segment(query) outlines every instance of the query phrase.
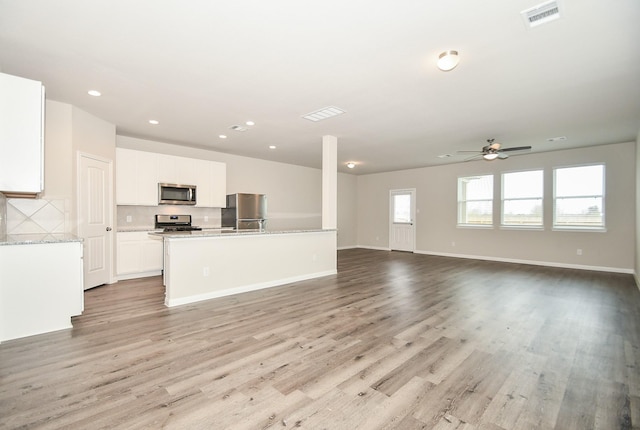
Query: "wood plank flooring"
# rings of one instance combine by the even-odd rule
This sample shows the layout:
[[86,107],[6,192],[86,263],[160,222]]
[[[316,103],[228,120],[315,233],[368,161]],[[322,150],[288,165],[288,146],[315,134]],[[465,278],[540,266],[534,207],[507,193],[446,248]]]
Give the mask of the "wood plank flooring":
[[85,292],[85,314],[74,319],[74,329],[6,342],[0,346],[0,429],[288,429],[435,429],[439,430],[588,429],[640,429],[640,293],[631,275],[487,262],[393,252],[353,249],[338,252],[338,275],[169,309],[163,306],[164,292],[160,277],[124,281]]

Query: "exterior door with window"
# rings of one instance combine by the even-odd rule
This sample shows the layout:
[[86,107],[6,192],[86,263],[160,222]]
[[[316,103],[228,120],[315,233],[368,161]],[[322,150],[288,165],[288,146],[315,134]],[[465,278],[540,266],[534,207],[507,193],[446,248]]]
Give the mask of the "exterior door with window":
[[390,221],[389,248],[392,250],[414,252],[415,248],[415,189],[406,189],[404,190],[391,190],[390,195]]

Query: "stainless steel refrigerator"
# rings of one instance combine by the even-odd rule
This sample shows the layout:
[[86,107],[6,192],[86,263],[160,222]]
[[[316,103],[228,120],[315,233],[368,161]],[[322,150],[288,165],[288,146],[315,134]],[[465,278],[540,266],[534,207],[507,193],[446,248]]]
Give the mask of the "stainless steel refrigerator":
[[267,196],[262,194],[235,193],[226,196],[226,208],[223,208],[221,214],[223,228],[227,228],[231,227],[238,230],[263,230],[266,228],[267,212]]

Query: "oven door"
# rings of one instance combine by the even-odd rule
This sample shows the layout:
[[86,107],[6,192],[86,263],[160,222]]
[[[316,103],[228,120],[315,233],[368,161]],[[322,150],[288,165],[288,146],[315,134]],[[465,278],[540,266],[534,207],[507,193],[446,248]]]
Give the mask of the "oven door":
[[158,204],[165,205],[196,205],[196,186],[192,185],[184,185],[160,183],[158,185],[159,195]]

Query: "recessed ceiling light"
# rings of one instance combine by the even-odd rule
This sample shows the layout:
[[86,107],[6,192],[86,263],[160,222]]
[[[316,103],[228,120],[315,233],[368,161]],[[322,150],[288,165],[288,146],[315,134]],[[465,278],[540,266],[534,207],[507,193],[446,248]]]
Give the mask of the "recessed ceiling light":
[[557,136],[559,137],[554,137],[546,139],[549,142],[565,141],[567,139],[566,136]]
[[346,164],[348,168],[353,169],[356,165],[356,163],[354,162],[347,162]]
[[159,121],[155,120],[151,119],[153,120],[149,120],[148,122],[153,125],[158,125],[159,123]]
[[453,69],[457,66],[459,62],[459,58],[458,51],[454,50],[447,50],[449,51],[442,52],[439,56],[437,63],[438,68],[443,71],[449,71]]
[[271,145],[270,144],[269,149],[276,149],[276,146],[275,145]]
[[97,97],[101,96],[101,93],[99,91],[95,90],[90,90],[89,89],[88,94],[92,96]]
[[255,122],[253,121],[247,121],[244,123],[248,126],[252,126],[255,125]]
[[219,136],[220,139],[226,139],[227,137],[227,135],[221,134]]
[[315,122],[319,121],[335,116],[345,113],[345,111],[341,109],[334,106],[330,106],[325,108],[303,115],[303,118]]

